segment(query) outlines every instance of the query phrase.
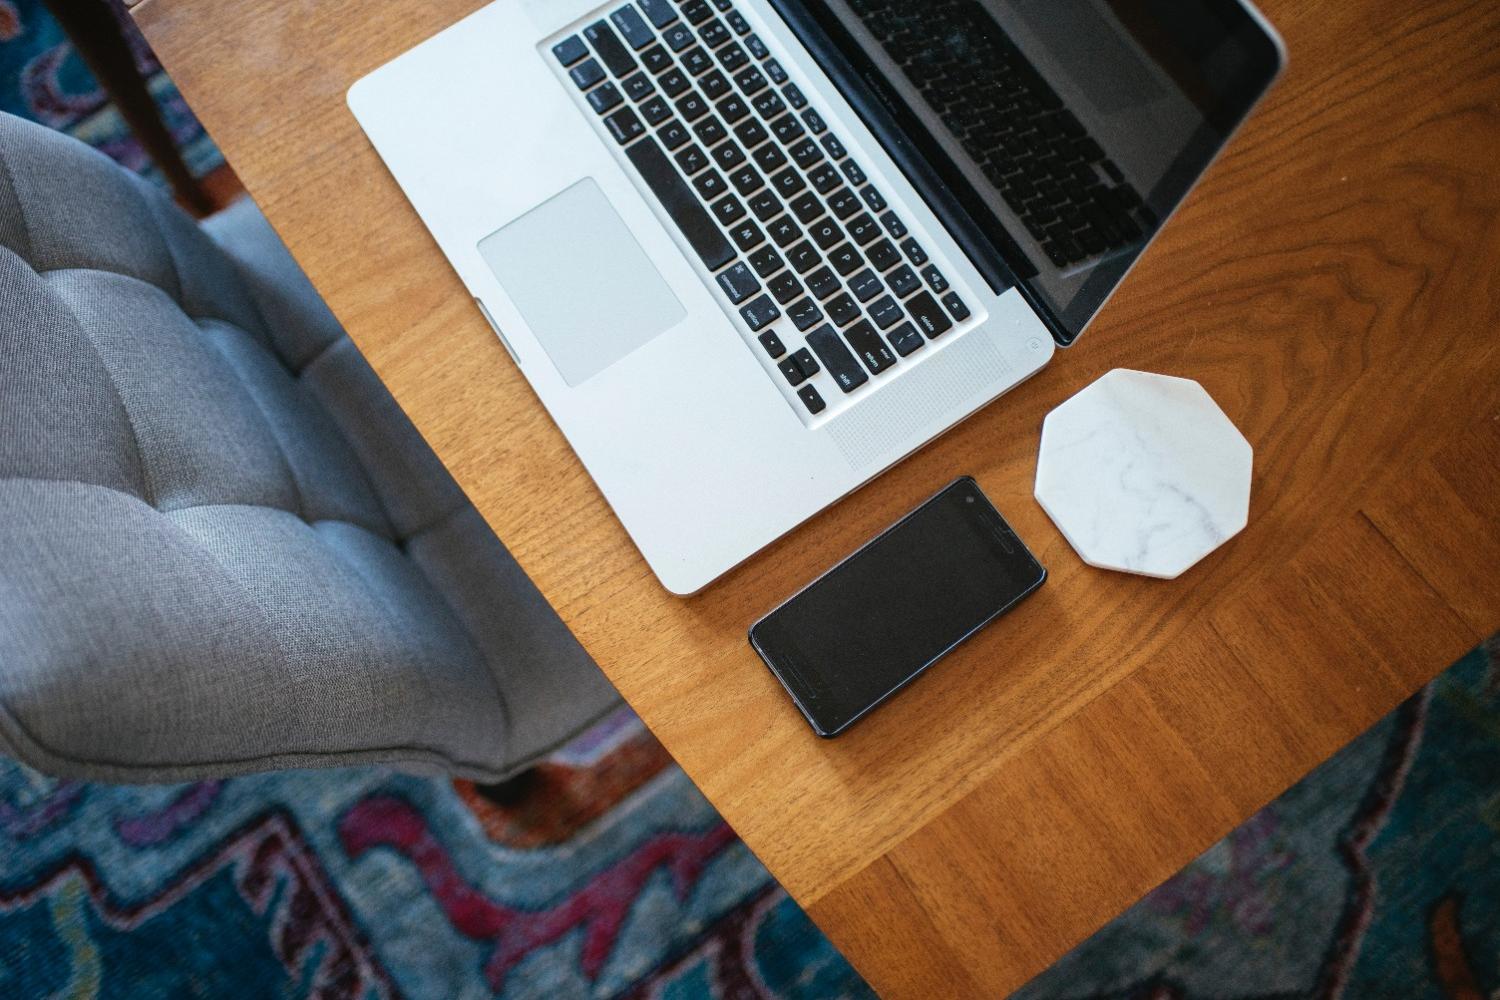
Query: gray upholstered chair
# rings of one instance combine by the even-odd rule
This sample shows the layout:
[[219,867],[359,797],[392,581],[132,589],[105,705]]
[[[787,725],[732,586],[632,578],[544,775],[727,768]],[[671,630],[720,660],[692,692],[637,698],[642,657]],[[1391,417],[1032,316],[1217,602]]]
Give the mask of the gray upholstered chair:
[[154,188],[72,139],[0,114],[0,749],[45,772],[106,781],[163,781],[275,768],[389,762],[494,781],[510,776],[617,705],[617,695],[444,471],[248,200],[197,226]]

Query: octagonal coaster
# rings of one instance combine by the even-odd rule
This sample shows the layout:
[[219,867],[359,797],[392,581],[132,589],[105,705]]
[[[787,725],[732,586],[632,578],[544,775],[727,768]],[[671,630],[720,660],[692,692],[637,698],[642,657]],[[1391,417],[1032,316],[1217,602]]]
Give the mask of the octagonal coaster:
[[1242,529],[1247,522],[1253,454],[1252,447],[1199,383],[1188,379],[1115,368],[1052,411],[1044,422],[1034,495],[1082,559],[1090,565],[1168,579],[1175,578]]

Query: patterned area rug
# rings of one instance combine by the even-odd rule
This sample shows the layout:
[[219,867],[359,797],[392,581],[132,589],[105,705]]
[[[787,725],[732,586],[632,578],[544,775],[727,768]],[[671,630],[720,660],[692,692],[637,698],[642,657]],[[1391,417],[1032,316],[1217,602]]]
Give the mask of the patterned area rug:
[[1500,996],[1500,639],[1499,635],[1471,654],[1017,994],[1015,1000],[1297,998],[1497,1000]]
[[[144,151],[40,0],[0,0],[0,109],[68,133],[100,149],[129,168],[153,177],[157,174]],[[204,176],[224,161],[117,0],[109,0],[134,51],[136,62],[188,166],[196,176]]]
[[154,788],[115,787],[48,780],[13,763],[0,763],[0,998],[315,998],[319,1000],[487,997],[864,998],[870,991],[740,842],[631,713],[622,710],[543,765],[514,805],[494,806],[468,785],[375,769],[290,773]]

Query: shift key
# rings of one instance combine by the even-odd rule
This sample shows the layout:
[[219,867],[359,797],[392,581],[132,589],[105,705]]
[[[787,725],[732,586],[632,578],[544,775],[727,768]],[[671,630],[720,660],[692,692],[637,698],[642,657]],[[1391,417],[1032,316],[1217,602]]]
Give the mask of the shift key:
[[869,380],[865,371],[831,325],[825,324],[805,334],[805,340],[844,393],[849,393]]

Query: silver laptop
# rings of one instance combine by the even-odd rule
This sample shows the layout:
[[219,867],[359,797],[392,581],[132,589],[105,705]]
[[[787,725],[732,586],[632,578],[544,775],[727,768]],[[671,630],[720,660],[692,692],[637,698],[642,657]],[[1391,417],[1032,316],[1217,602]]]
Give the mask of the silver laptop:
[[360,124],[664,586],[689,595],[1025,379],[1078,336],[1280,69],[1281,44],[1257,12],[1237,0],[617,0],[498,0],[356,82],[347,99]]

